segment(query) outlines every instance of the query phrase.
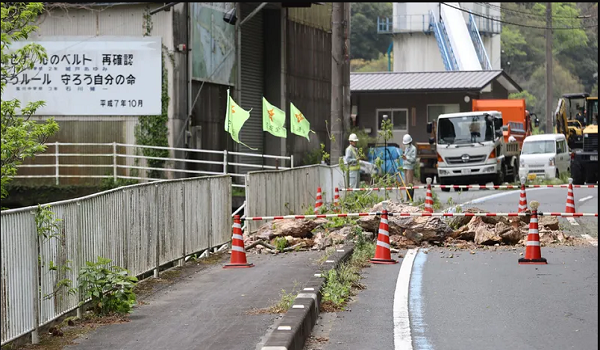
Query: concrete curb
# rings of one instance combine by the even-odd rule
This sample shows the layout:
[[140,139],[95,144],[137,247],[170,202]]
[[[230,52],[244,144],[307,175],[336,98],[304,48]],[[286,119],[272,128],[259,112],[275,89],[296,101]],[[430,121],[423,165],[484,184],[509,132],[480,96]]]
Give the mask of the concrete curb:
[[[325,282],[319,271],[316,271],[314,276],[308,281],[296,297],[292,306],[284,315],[279,325],[268,337],[261,349],[262,350],[302,350],[306,341],[310,335],[319,315],[319,310],[322,297],[321,292],[324,286]],[[326,271],[336,268],[353,254],[354,244],[347,244],[343,247],[336,250],[323,265]]]

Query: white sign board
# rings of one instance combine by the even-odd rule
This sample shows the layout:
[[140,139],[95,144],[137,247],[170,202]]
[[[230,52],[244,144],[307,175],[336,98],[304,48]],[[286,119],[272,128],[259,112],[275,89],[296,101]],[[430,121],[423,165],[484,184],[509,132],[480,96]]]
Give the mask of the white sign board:
[[[69,115],[105,115],[118,116],[161,115],[161,37],[122,37],[104,36],[92,37],[78,36],[60,37],[45,37],[34,41],[45,48],[48,57],[42,62],[38,62],[33,69],[24,71],[17,76],[7,80],[1,100],[19,99],[23,108],[28,102],[45,101],[46,105],[37,111],[36,115],[58,116]],[[14,51],[31,42],[25,41],[18,41],[11,44],[10,50]]]

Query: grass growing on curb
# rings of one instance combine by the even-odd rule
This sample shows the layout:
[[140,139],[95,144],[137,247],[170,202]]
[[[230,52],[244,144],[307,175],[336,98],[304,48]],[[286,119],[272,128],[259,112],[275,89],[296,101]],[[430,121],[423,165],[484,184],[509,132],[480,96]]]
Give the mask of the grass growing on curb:
[[365,289],[360,282],[361,277],[360,274],[361,269],[369,265],[369,260],[374,256],[375,248],[375,243],[366,241],[360,227],[356,227],[353,232],[355,243],[354,251],[349,261],[343,263],[336,269],[332,269],[323,274],[326,280],[325,284],[322,291],[322,297],[321,312],[330,312],[343,311],[351,296],[355,295],[357,290]]

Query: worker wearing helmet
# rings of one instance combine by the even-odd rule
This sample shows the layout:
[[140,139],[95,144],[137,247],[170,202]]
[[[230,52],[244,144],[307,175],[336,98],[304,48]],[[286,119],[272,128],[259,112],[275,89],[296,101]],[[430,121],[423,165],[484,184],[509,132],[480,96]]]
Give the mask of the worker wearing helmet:
[[352,133],[349,137],[349,141],[350,145],[346,148],[344,160],[348,166],[349,174],[349,188],[358,188],[359,181],[360,175],[360,163],[359,163],[357,147],[356,146],[359,139],[356,134]]
[[[406,185],[411,186],[410,184],[415,184],[413,183],[414,173],[414,168],[416,164],[416,154],[417,156],[416,147],[412,143],[412,138],[409,134],[405,134],[403,138],[404,152],[402,156],[403,162],[403,169],[404,169]],[[414,199],[414,189],[409,190],[410,197]]]

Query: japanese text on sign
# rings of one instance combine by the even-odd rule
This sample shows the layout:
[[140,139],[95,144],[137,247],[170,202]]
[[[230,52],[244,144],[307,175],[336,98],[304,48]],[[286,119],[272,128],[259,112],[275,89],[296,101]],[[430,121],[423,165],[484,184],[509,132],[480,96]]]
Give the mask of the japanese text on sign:
[[[22,106],[35,101],[45,101],[46,105],[38,110],[37,115],[159,115],[161,111],[161,75],[162,71],[161,54],[161,39],[153,37],[136,38],[122,37],[49,37],[35,42],[46,48],[47,57],[19,75],[7,78],[2,100],[19,99]],[[15,50],[30,42],[19,41],[12,43],[10,49]],[[14,55],[10,63],[16,64]]]

